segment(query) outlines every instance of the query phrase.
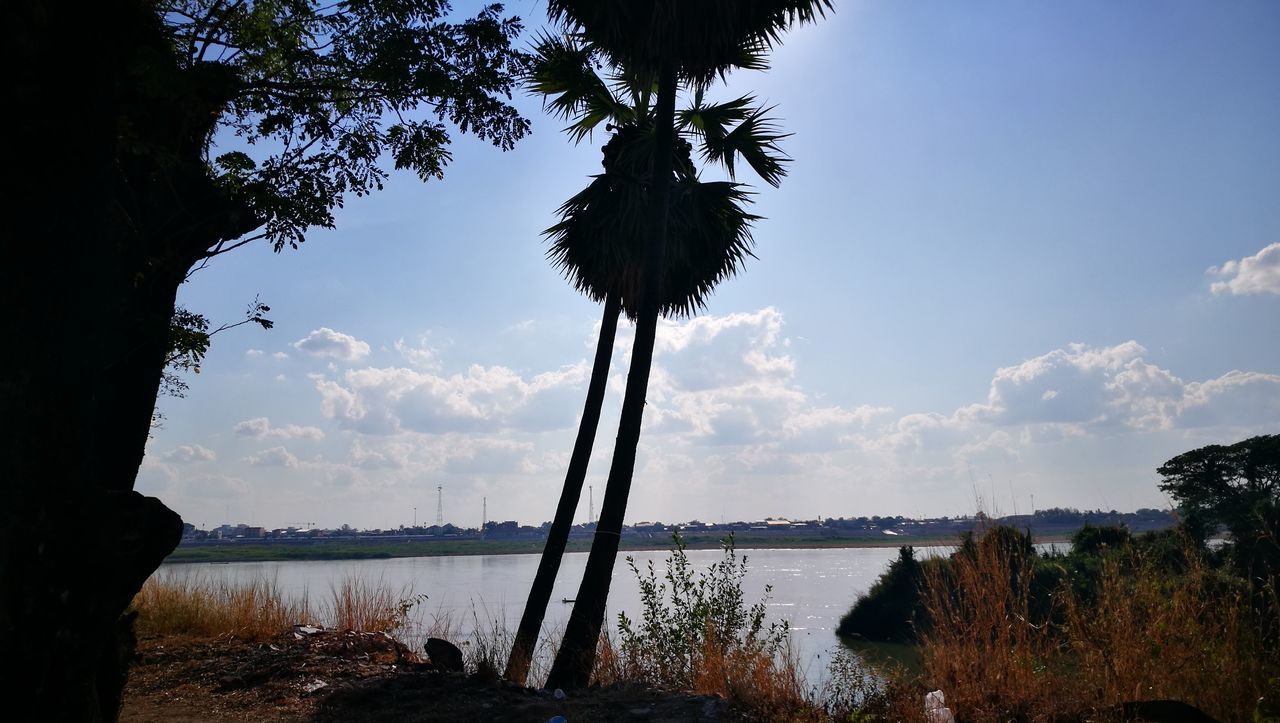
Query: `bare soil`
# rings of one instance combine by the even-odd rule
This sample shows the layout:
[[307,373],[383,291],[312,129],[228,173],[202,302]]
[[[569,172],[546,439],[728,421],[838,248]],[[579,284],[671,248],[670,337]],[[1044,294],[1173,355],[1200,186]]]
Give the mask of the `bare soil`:
[[385,634],[344,631],[323,631],[313,634],[289,633],[264,643],[167,637],[139,640],[137,661],[131,669],[121,719],[125,723],[167,723],[175,721],[228,722],[315,722],[504,721],[548,721],[558,715],[573,723],[580,721],[738,721],[750,719],[718,697],[679,694],[636,687],[594,688],[557,699],[552,693],[509,684],[490,676],[439,672],[412,651]]

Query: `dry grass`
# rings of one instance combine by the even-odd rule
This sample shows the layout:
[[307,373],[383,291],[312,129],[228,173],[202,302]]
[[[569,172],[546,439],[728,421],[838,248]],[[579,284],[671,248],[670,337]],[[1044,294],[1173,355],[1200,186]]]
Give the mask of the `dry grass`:
[[[1058,680],[1046,667],[1057,646],[1048,625],[1030,618],[1031,576],[1026,553],[1012,545],[977,544],[972,555],[957,554],[951,566],[931,565],[924,566],[924,600],[931,624],[921,640],[924,677],[932,686],[943,689],[953,710],[963,710],[966,717],[978,720],[1034,719],[1039,711],[1053,710],[1052,701],[1058,693]],[[922,711],[922,699],[914,706]]]
[[1108,720],[1115,705],[1131,701],[1171,699],[1187,702],[1220,720],[1251,720],[1258,700],[1280,673],[1280,656],[1266,645],[1268,634],[1259,621],[1280,615],[1272,594],[1270,613],[1258,615],[1244,589],[1233,588],[1228,580],[1207,567],[1195,553],[1188,550],[1186,573],[1173,577],[1136,553],[1113,557],[1105,563],[1096,599],[1083,599],[1065,583],[1055,596],[1054,622],[1031,619],[1030,571],[1018,552],[980,544],[973,556],[957,555],[949,570],[933,567],[925,572],[924,592],[931,625],[922,641],[923,675],[909,685],[899,677],[886,714],[893,720],[924,720],[922,692],[940,687],[957,718],[969,720]]
[[183,635],[232,638],[254,641],[262,641],[288,631],[296,624],[313,624],[336,629],[394,632],[406,623],[409,609],[420,600],[407,589],[396,590],[382,583],[349,577],[331,589],[331,597],[318,613],[306,593],[295,596],[287,595],[274,580],[260,579],[232,582],[191,575],[156,575],[148,580],[132,603],[139,614],[137,628],[141,635]]
[[192,576],[156,576],[148,580],[133,601],[133,606],[139,613],[137,628],[142,635],[185,635],[235,638],[256,641],[265,640],[288,630],[295,624],[312,622],[316,619],[310,611],[306,597],[291,599],[286,597],[274,581],[261,579],[243,583],[231,583]]
[[380,581],[375,582],[357,576],[349,575],[331,587],[331,595],[325,610],[327,626],[335,629],[368,631],[393,632],[403,626],[414,597],[411,588],[406,586],[397,590]]
[[699,648],[690,658],[689,684],[678,682],[660,674],[650,661],[634,659],[606,633],[601,635],[591,682],[597,685],[640,684],[698,695],[717,695],[750,713],[754,719],[780,721],[819,721],[827,719],[816,693],[807,684],[799,661],[788,648],[775,657],[762,649],[733,645],[725,645],[713,631],[707,631]]
[[1098,707],[1131,700],[1176,699],[1188,702],[1220,720],[1249,720],[1269,678],[1278,674],[1275,652],[1264,649],[1264,634],[1244,589],[1232,588],[1194,555],[1189,555],[1187,572],[1175,580],[1161,574],[1148,560],[1130,560],[1134,574],[1122,573],[1120,560],[1107,561],[1098,600],[1087,605],[1071,596],[1065,596],[1067,650],[1077,668],[1071,672],[1077,697]]

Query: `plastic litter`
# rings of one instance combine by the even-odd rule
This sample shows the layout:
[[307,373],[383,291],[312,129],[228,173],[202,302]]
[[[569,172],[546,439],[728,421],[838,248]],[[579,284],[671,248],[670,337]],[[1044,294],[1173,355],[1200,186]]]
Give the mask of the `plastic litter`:
[[554,690],[553,697],[556,701],[565,700],[567,696],[565,692],[561,689],[558,688]]
[[942,690],[936,690],[925,694],[924,706],[927,720],[931,723],[955,723],[955,718],[945,703],[945,696]]

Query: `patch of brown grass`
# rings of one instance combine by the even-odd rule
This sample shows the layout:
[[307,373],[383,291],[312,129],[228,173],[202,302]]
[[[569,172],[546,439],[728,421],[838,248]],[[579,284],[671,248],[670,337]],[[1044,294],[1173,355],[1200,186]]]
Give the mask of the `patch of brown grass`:
[[1174,576],[1136,552],[1117,553],[1104,561],[1100,586],[1093,597],[1074,591],[1067,580],[1056,593],[1050,620],[1031,618],[1031,566],[1020,552],[980,543],[972,555],[956,555],[951,566],[928,566],[923,586],[930,627],[922,637],[923,674],[913,681],[901,676],[893,682],[888,714],[895,720],[924,720],[923,692],[942,688],[949,707],[960,720],[1109,720],[1120,703],[1168,698],[1189,703],[1220,720],[1251,720],[1260,698],[1280,675],[1280,656],[1265,643],[1270,638],[1261,621],[1278,619],[1280,608],[1271,594],[1268,612],[1257,611],[1243,582],[1210,569],[1194,549],[1187,547],[1185,571]]
[[168,573],[152,576],[132,602],[139,615],[136,629],[143,636],[170,635],[232,638],[253,641],[263,641],[290,630],[296,624],[313,624],[335,629],[374,632],[393,632],[405,624],[409,609],[420,600],[407,589],[396,590],[381,582],[373,582],[356,577],[348,577],[331,589],[331,597],[318,613],[306,593],[295,596],[287,595],[274,580],[260,578],[244,581],[213,580],[203,576]]
[[247,582],[232,583],[193,576],[161,575],[148,580],[133,601],[133,606],[138,612],[137,631],[143,635],[185,635],[215,637],[229,637],[252,641],[262,641],[287,631],[294,625],[314,621],[306,598],[288,599],[273,580],[260,579]]
[[327,626],[341,630],[352,630],[376,632],[393,632],[402,626],[408,610],[404,603],[412,599],[412,591],[408,586],[396,590],[381,581],[376,582],[353,575],[348,575],[330,588],[330,596],[325,609]]
[[[1264,633],[1242,582],[1233,583],[1207,567],[1198,555],[1189,554],[1186,573],[1174,579],[1161,574],[1149,560],[1106,561],[1098,601],[1086,603],[1072,596],[1064,596],[1067,640],[1066,653],[1075,664],[1071,674],[1075,696],[1090,705],[1105,706],[1132,700],[1175,699],[1192,704],[1219,720],[1248,720],[1278,669],[1275,651],[1265,650]],[[1121,565],[1134,567],[1132,574],[1124,574]]]

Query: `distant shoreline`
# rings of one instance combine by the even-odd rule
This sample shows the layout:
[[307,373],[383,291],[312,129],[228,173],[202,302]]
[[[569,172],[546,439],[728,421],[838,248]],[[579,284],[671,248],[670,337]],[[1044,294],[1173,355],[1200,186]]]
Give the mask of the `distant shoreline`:
[[[222,544],[178,547],[164,562],[170,564],[329,560],[355,560],[474,555],[541,554],[545,540],[484,540],[472,539],[441,541],[385,541],[374,538],[314,541],[258,543],[237,541]],[[958,545],[956,536],[932,537],[900,536],[832,538],[735,536],[735,548],[742,551],[758,549],[815,549],[894,548],[906,545],[921,547]],[[661,539],[623,539],[620,549],[624,551],[661,551],[672,549],[671,537]],[[682,537],[688,550],[720,549],[722,537],[690,535]],[[570,539],[565,552],[588,552],[590,545],[590,537]],[[1038,544],[1055,544],[1069,541],[1070,535],[1051,534],[1035,538]]]

